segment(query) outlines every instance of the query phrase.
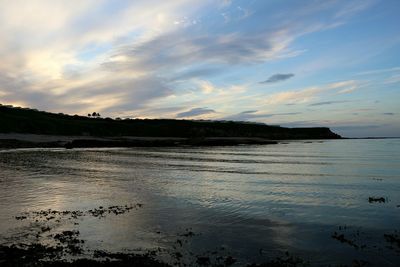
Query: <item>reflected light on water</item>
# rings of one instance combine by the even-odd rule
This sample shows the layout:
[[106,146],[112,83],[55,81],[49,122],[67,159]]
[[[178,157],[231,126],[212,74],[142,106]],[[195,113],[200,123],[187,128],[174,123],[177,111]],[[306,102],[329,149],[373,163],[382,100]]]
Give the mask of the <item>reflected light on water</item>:
[[[2,237],[12,234],[20,223],[13,218],[26,211],[52,210],[89,210],[100,206],[123,205],[142,203],[142,208],[117,217],[97,218],[80,218],[78,227],[88,246],[113,250],[161,247],[168,248],[175,244],[176,236],[189,227],[199,235],[186,245],[190,249],[201,251],[224,245],[241,260],[255,260],[287,250],[327,263],[346,262],[361,253],[367,258],[381,257],[398,259],[390,253],[358,252],[346,249],[341,250],[343,245],[331,238],[331,233],[341,225],[350,225],[361,228],[373,237],[395,229],[399,225],[400,183],[400,140],[336,140],[331,141],[307,143],[299,142],[267,146],[256,146],[185,148],[80,149],[76,150],[40,149],[8,150],[0,152],[0,233]],[[368,196],[383,196],[390,201],[382,205],[368,203]],[[378,245],[384,247],[384,240],[376,240]]]

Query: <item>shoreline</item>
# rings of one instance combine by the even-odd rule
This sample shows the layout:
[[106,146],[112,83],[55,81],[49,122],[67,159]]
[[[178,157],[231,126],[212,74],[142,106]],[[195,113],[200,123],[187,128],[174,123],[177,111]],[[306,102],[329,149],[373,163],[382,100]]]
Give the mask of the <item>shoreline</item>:
[[80,136],[63,136],[47,135],[25,134],[0,134],[0,148],[6,149],[25,148],[65,148],[69,149],[76,148],[96,148],[119,147],[173,147],[196,146],[224,146],[247,145],[263,145],[278,144],[278,140],[271,140],[262,138],[248,137],[216,137],[194,138],[168,137],[138,137],[132,136],[110,137]]

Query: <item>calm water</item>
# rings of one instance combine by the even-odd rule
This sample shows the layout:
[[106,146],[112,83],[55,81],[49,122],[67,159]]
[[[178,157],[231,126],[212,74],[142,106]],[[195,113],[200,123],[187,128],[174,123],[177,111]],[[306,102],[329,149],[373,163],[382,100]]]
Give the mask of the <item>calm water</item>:
[[[292,142],[278,145],[196,148],[85,149],[79,150],[47,149],[5,150],[0,152],[0,235],[2,242],[15,242],[19,238],[24,238],[21,232],[29,230],[28,222],[15,220],[15,216],[27,211],[37,211],[45,209],[66,210],[84,210],[104,206],[143,203],[143,207],[125,214],[101,219],[88,217],[80,218],[78,228],[89,249],[100,248],[110,250],[165,248],[173,250],[178,236],[189,228],[195,233],[180,249],[184,255],[205,253],[209,250],[221,249],[238,259],[238,266],[248,262],[258,262],[280,255],[286,251],[310,261],[313,265],[340,264],[351,264],[353,259],[364,259],[374,264],[383,263],[387,266],[399,266],[400,255],[385,239],[383,234],[389,234],[400,229],[400,145],[400,139],[381,140],[340,140],[317,142]],[[342,233],[360,246],[365,245],[364,249],[357,249],[330,237],[334,231]],[[368,203],[368,197],[385,197],[385,203]],[[68,227],[63,223],[57,227]]]

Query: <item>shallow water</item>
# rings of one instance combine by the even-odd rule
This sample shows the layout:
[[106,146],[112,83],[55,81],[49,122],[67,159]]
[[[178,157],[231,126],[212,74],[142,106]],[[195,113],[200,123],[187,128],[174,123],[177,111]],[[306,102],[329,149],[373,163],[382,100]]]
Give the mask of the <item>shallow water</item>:
[[[87,210],[103,206],[143,203],[143,207],[122,215],[102,219],[94,218],[80,218],[76,226],[89,249],[99,248],[113,251],[160,248],[179,250],[189,257],[189,252],[200,254],[215,250],[222,250],[238,259],[237,265],[253,262],[259,262],[280,255],[286,251],[310,261],[312,265],[349,264],[355,259],[362,259],[376,265],[383,262],[387,267],[400,265],[400,254],[382,236],[400,229],[400,143],[400,139],[381,139],[377,140],[335,140],[316,142],[290,142],[276,145],[196,148],[80,149],[73,150],[55,149],[25,149],[0,151],[0,236],[3,242],[17,242],[22,236],[17,234],[32,227],[28,222],[14,219],[23,212],[49,209],[60,210]],[[357,249],[330,236],[336,231],[343,234],[359,246],[366,245],[363,249]],[[188,228],[196,234],[181,246],[175,242]],[[385,203],[369,203],[368,197],[385,197]],[[59,228],[68,227],[62,223]]]

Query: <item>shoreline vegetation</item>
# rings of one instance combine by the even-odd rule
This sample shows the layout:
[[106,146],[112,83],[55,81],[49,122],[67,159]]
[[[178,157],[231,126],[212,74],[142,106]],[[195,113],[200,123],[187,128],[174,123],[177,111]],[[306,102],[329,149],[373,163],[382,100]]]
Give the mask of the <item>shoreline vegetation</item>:
[[326,127],[302,128],[289,128],[268,125],[260,123],[228,121],[186,120],[162,119],[121,119],[101,118],[98,114],[94,117],[51,113],[32,109],[0,105],[0,148],[62,148],[125,147],[155,147],[178,146],[225,146],[257,144],[276,144],[280,140],[339,139],[343,138]]

